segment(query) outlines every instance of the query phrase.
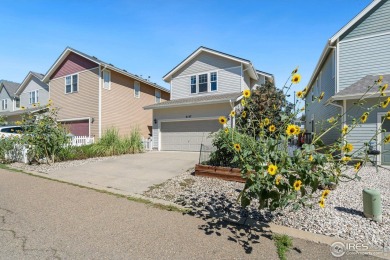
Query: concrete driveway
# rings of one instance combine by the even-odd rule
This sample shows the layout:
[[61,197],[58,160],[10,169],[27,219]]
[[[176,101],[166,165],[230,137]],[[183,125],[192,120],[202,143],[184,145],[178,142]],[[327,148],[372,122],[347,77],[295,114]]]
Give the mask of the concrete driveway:
[[184,172],[195,165],[198,162],[199,152],[153,152],[155,151],[140,154],[126,155],[117,157],[98,162],[89,163],[79,166],[75,166],[53,171],[46,175],[48,177],[98,189],[102,189],[125,195],[141,194],[151,186],[161,183]]

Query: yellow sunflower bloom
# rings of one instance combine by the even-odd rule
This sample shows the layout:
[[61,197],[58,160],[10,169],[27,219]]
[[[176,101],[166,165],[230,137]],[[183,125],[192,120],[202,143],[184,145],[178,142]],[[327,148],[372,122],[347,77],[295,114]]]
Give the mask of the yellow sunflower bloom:
[[17,125],[21,125],[23,123],[20,121],[16,121],[15,124]]
[[245,118],[246,118],[247,114],[247,112],[245,111],[242,112],[242,117]]
[[246,106],[246,101],[243,99],[241,99],[241,104],[242,106]]
[[295,125],[295,135],[298,135],[299,134],[301,130],[299,126]]
[[229,133],[229,128],[225,128],[224,131],[225,133]]
[[318,100],[319,103],[324,97],[325,93],[323,92],[322,92],[319,97]]
[[250,90],[245,90],[243,91],[243,95],[245,98],[249,98],[251,94]]
[[327,189],[322,192],[322,196],[321,197],[325,199],[330,193],[330,190]]
[[327,121],[332,124],[333,123],[335,122],[335,118],[333,117],[332,117],[327,120]]
[[236,114],[234,110],[232,111],[231,111],[230,115],[231,117],[235,117]]
[[388,84],[384,84],[384,85],[380,87],[380,92],[384,92],[388,87]]
[[363,123],[365,123],[368,117],[368,112],[367,112],[363,113],[364,114],[360,117],[360,121]]
[[386,108],[390,102],[390,98],[387,98],[385,101],[381,102],[381,106],[382,108]]
[[23,106],[21,106],[21,109],[23,110],[27,109]]
[[377,83],[381,83],[383,79],[383,77],[381,74],[378,78]]
[[349,153],[353,151],[354,147],[352,144],[349,143],[347,144],[342,147],[342,151],[346,152],[344,153]]
[[291,82],[294,84],[298,84],[301,80],[301,75],[296,73],[292,76]]
[[280,184],[281,177],[279,174],[275,179],[275,184],[278,185]]
[[323,198],[321,198],[319,202],[319,206],[322,208],[326,207],[325,206],[325,199]]
[[342,129],[342,134],[345,135],[347,134],[348,130],[348,125],[344,125]]
[[345,157],[341,157],[343,158],[341,159],[343,163],[347,163],[347,162],[351,161],[351,157],[347,156],[343,156]]
[[295,190],[298,191],[300,190],[302,185],[302,181],[300,180],[296,180],[293,185]]
[[360,171],[359,170],[362,166],[361,162],[357,162],[359,163],[356,163],[354,167],[355,171],[356,172]]
[[269,130],[270,132],[274,132],[276,130],[276,126],[275,125],[271,125],[270,127],[269,125]]
[[278,168],[276,165],[271,164],[269,165],[267,170],[270,175],[275,175]]
[[286,134],[289,136],[294,135],[296,131],[296,129],[295,125],[288,125],[288,126],[286,130]]
[[386,144],[390,143],[390,135],[386,136],[384,139],[384,143]]
[[260,128],[263,128],[264,127],[264,123],[262,122],[260,122],[259,125]]
[[223,125],[227,123],[227,120],[225,116],[220,116],[218,120],[219,120],[219,123]]
[[264,121],[264,125],[267,126],[270,124],[270,120],[267,118],[265,118]]
[[386,119],[389,119],[390,121],[390,112],[389,110],[386,114]]
[[304,94],[303,91],[298,91],[296,94],[297,97],[299,98],[303,98]]
[[309,156],[309,161],[313,161],[313,159],[314,159],[312,155]]
[[234,143],[234,149],[238,152],[242,151],[241,150],[240,144],[236,143],[235,145]]

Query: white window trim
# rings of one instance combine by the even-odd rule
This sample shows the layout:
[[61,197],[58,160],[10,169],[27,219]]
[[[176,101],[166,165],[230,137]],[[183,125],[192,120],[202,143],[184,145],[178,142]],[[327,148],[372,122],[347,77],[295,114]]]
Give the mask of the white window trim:
[[[107,90],[111,90],[111,71],[107,70],[104,70],[103,73],[103,88]],[[105,83],[104,74],[107,73],[108,73],[109,77],[108,88],[105,87]]]
[[[64,90],[65,94],[67,94],[78,93],[79,91],[79,73],[73,73],[75,74],[71,74],[64,77],[64,84],[65,82],[64,87],[65,85]],[[66,78],[69,77],[71,78],[71,90],[70,92],[66,92]],[[76,75],[77,75],[77,91],[73,91],[73,76]]]
[[[189,89],[190,95],[196,95],[201,94],[218,92],[219,86],[218,88],[219,76],[218,70],[213,70],[215,71],[203,72],[195,74],[189,75]],[[201,92],[199,92],[199,75],[205,75],[203,74],[207,74],[207,91]],[[213,73],[215,72],[217,76],[217,89],[212,91],[211,88],[211,73]],[[191,92],[191,77],[194,76],[196,77],[196,92],[194,93]]]
[[2,99],[2,110],[4,110],[8,109],[8,100],[6,99]]
[[[161,95],[161,91],[157,89],[155,89],[155,103],[159,103],[161,102]],[[160,95],[159,94],[160,97],[159,98],[160,100],[157,102],[157,93],[159,93]]]
[[[29,93],[29,104],[35,104],[39,102],[39,89],[37,89],[35,90],[27,92]],[[34,92],[35,92],[34,100],[32,100],[36,102],[32,102],[31,93]]]
[[[136,81],[134,81],[134,97],[136,98],[140,98],[141,94],[141,86],[140,82]],[[137,96],[136,92],[136,83],[138,83],[139,90],[137,91],[139,92]]]

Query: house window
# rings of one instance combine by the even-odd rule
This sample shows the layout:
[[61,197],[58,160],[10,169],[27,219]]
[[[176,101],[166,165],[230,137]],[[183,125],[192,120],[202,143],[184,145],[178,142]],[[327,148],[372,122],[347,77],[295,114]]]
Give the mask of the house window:
[[202,74],[198,76],[199,78],[199,93],[202,92],[207,92],[208,88],[208,82],[207,77],[208,79],[208,74]]
[[216,72],[212,72],[211,74],[210,72],[210,87],[211,91],[216,91],[217,89],[217,74]]
[[37,90],[29,92],[29,104],[34,104],[39,102],[39,92],[40,91]]
[[139,98],[140,98],[140,83],[138,82],[134,82],[134,97]]
[[16,98],[15,100],[15,104],[16,108],[20,108],[20,98]]
[[72,75],[65,77],[65,93],[70,93],[77,92],[78,90],[78,75],[76,74],[74,75]]
[[196,76],[191,76],[191,93],[195,93],[197,92],[196,89]]
[[111,88],[111,75],[110,71],[105,71],[107,70],[103,71],[103,88],[106,89],[110,90]]
[[161,91],[156,89],[155,92],[155,101],[156,103],[160,103],[161,101]]
[[8,100],[7,99],[3,99],[2,102],[2,110],[6,110],[8,106],[7,102]]

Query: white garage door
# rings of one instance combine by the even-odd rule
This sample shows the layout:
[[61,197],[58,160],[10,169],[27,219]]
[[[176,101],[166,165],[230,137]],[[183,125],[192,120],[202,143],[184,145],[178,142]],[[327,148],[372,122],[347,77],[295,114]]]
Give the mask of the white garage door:
[[221,127],[217,119],[212,120],[197,120],[191,121],[169,122],[161,122],[161,150],[184,151],[200,151],[201,144],[207,145],[211,145],[212,139],[208,136],[212,133],[218,131]]

